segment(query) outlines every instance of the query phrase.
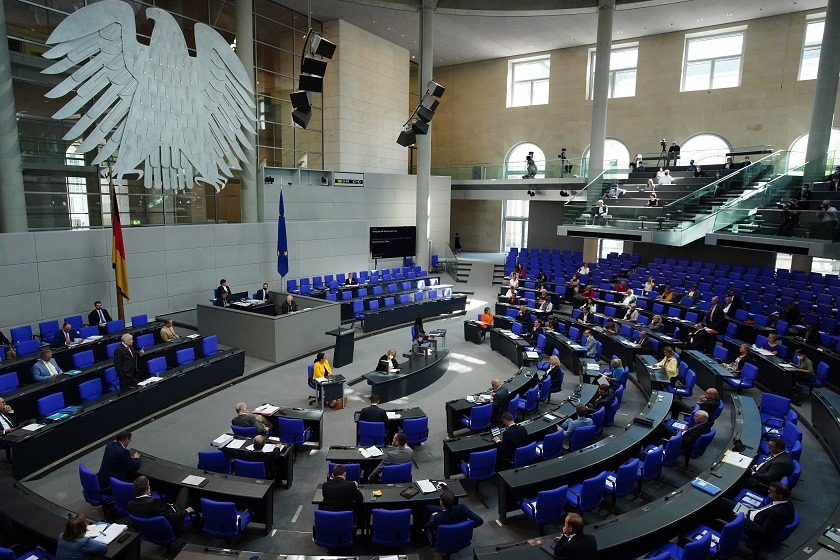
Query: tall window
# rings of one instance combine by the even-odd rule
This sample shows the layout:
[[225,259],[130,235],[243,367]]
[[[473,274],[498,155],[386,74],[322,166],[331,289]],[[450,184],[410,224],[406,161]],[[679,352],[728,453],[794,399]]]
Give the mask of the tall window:
[[549,55],[509,61],[507,99],[506,107],[515,107],[548,104],[549,97],[550,59]]
[[798,79],[801,80],[807,80],[816,79],[820,55],[821,47],[825,23],[824,13],[820,18],[807,21]]
[[525,200],[509,200],[504,202],[504,250],[506,251],[512,247],[525,247],[527,243],[528,229],[529,201]]
[[[794,141],[791,146],[788,158],[788,163],[789,167],[797,167],[806,164],[806,153],[809,136],[809,134],[805,133]],[[828,151],[829,155],[828,167],[833,167],[839,159],[840,153],[840,128],[833,127],[830,134],[829,145]]]
[[703,165],[721,163],[725,161],[725,154],[731,151],[731,146],[726,139],[716,134],[708,133],[702,133],[691,137],[681,144],[681,153],[680,161],[681,165],[687,165],[693,159],[696,165]]
[[740,28],[712,35],[686,35],[685,49],[681,91],[691,91],[738,87],[740,82],[744,42],[745,28]]
[[615,253],[622,254],[624,251],[624,241],[611,239],[599,239],[598,254],[598,259],[606,258],[611,253]]
[[[630,158],[630,154],[628,148],[619,140],[611,138],[607,138],[605,142],[604,155],[604,169],[608,169],[614,161],[617,168],[626,170],[629,166]],[[590,147],[587,147],[583,154],[582,158],[586,161],[586,165],[588,168],[588,163],[590,151]],[[626,178],[626,172],[625,174],[616,176],[616,178]],[[590,181],[595,177],[589,177]]]
[[505,161],[505,168],[504,179],[513,179],[520,178],[527,173],[527,166],[526,157],[529,152],[534,152],[534,161],[538,170],[535,178],[545,178],[545,173],[546,159],[543,151],[535,144],[527,142],[523,142],[516,145],[509,151]]
[[[624,45],[611,48],[608,94],[608,98],[635,97],[638,45]],[[595,48],[589,50],[589,78],[587,88],[587,99],[591,100],[594,96],[594,80],[596,56]]]

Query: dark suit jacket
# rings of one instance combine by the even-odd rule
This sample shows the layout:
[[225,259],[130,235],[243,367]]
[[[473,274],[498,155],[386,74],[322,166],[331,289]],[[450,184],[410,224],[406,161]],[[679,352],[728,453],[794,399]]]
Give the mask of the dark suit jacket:
[[817,346],[822,344],[818,329],[816,328],[809,331],[805,330],[803,334],[803,338],[804,342]]
[[685,348],[699,350],[705,352],[708,350],[710,339],[709,334],[705,329],[696,330],[689,334],[689,343]]
[[527,430],[522,426],[514,424],[505,429],[501,437],[499,444],[499,453],[500,463],[509,467],[513,464],[516,448],[529,444]]
[[772,482],[779,482],[783,477],[788,476],[793,472],[793,462],[791,457],[788,453],[784,452],[775,457],[764,462],[758,470],[752,474],[753,478],[764,484],[768,484]]
[[224,307],[226,302],[228,305],[232,302],[231,301],[230,299],[224,300],[220,294],[216,299],[215,302],[215,306]]
[[222,286],[220,285],[217,289],[217,290],[220,294],[223,290],[224,291],[230,296],[232,294],[232,290],[226,285],[227,286]]
[[508,389],[502,385],[495,393],[492,403],[491,423],[497,425],[501,423],[501,417],[507,410],[511,397]]
[[287,314],[298,310],[297,302],[293,300],[290,305],[289,301],[284,301],[281,307],[281,314]]
[[269,300],[270,298],[270,290],[264,290],[261,288],[256,292],[257,296],[257,299],[265,300]]
[[572,536],[571,540],[563,539],[555,544],[554,555],[556,559],[563,560],[598,560],[598,550],[596,540],[593,535],[585,534],[580,534]]
[[133,482],[136,472],[140,468],[141,458],[131,458],[131,452],[118,441],[112,441],[106,445],[98,474],[101,488],[110,488],[110,483],[109,478],[112,477],[125,482]]
[[713,399],[708,399],[702,403],[698,402],[699,406],[699,410],[702,410],[708,413],[711,419],[712,415],[716,412],[721,402],[719,398]]
[[593,397],[593,401],[587,404],[587,407],[593,411],[597,411],[602,408],[606,408],[610,406],[613,402],[615,398],[615,394],[613,390],[609,389],[608,393],[604,397],[599,397],[597,392]]
[[388,420],[386,411],[378,406],[374,405],[363,408],[360,412],[359,421],[374,422],[383,422],[387,426]]
[[[58,330],[55,334],[53,338],[51,346],[54,348],[61,348],[66,346],[66,342],[65,333],[63,330]],[[68,333],[71,341],[74,341],[80,337],[78,331],[72,329]]]
[[358,283],[358,281],[353,277],[349,277],[345,279],[344,285],[357,285]]
[[779,532],[787,525],[793,521],[794,515],[794,509],[790,502],[782,502],[765,509],[757,513],[754,520],[747,519],[745,523],[744,529],[747,540],[747,547],[756,552],[762,551],[774,536]]
[[[6,422],[10,424],[10,428],[14,428],[17,425],[15,415],[14,413],[7,413],[1,410],[0,411],[0,415],[4,418]],[[4,433],[3,432],[3,428],[0,424],[0,434]]]
[[239,427],[255,427],[258,435],[265,435],[265,426],[254,415],[250,414],[239,414],[231,420],[231,425]]
[[250,451],[244,448],[236,449],[229,449],[225,447],[221,449],[227,455],[233,459],[237,459],[245,461],[260,463],[261,461],[265,466],[266,478],[273,479],[276,477],[278,470],[277,466],[281,460],[281,454],[277,446],[271,453],[265,453],[261,451]]
[[321,509],[329,511],[350,511],[359,507],[363,503],[364,497],[354,482],[339,478],[332,478],[322,485],[323,501],[321,505]]
[[475,528],[483,524],[483,519],[472,511],[465,505],[458,503],[452,509],[439,511],[436,515],[431,516],[426,526],[433,534],[436,534],[437,528],[442,525],[451,525],[460,523],[467,520],[472,520]]
[[637,342],[639,345],[640,350],[644,351],[649,352],[653,350],[653,346],[650,337],[646,337],[645,339]]
[[[384,372],[388,371],[388,361],[387,355],[382,355],[374,371]],[[396,358],[391,358],[390,362],[392,368],[399,369],[399,365]]]
[[[88,324],[92,326],[97,326],[101,322],[98,311],[94,309],[94,310],[89,313],[88,318]],[[112,321],[111,317],[106,309],[102,308],[101,310],[107,323]]]
[[722,306],[718,304],[713,309],[711,308],[706,314],[706,320],[705,322],[708,327],[722,334],[726,329],[726,320]]
[[160,516],[165,517],[175,531],[179,528],[188,514],[185,509],[175,505],[167,503],[152,496],[142,496],[134,499],[128,502],[127,507],[130,514],[142,518],[148,518]]
[[592,323],[594,319],[594,315],[591,313],[581,313],[578,318],[578,321],[583,323],[590,324]]
[[690,454],[699,437],[710,432],[711,430],[711,424],[708,422],[700,424],[695,424],[683,432],[680,454]]
[[124,344],[119,344],[114,352],[114,366],[120,381],[120,385],[124,388],[137,383],[137,352],[133,348],[130,353]]

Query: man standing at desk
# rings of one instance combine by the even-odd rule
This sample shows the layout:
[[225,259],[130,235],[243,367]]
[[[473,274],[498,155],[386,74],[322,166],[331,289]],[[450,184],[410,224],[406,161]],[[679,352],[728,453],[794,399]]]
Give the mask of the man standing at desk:
[[705,323],[714,331],[717,333],[725,333],[727,323],[723,308],[718,304],[719,300],[717,295],[710,299],[711,306],[706,315],[706,319]]
[[358,420],[368,422],[381,422],[387,426],[388,421],[387,412],[383,409],[379,407],[380,402],[380,398],[377,394],[373,393],[370,398],[370,405],[362,409],[360,412]]
[[51,346],[54,348],[58,348],[69,347],[81,340],[78,331],[73,329],[70,323],[65,322],[60,330],[56,332],[53,338]]
[[392,442],[392,447],[386,450],[382,461],[369,475],[368,480],[372,483],[378,483],[381,479],[381,475],[383,467],[389,465],[396,465],[413,462],[413,449],[406,445],[407,439],[404,433],[398,433],[394,435]]
[[289,294],[284,302],[281,307],[281,314],[287,314],[298,311],[298,307],[296,302],[294,300],[293,295]]
[[346,481],[346,473],[344,465],[338,464],[333,467],[332,476],[329,480],[322,485],[322,490],[323,500],[321,504],[320,509],[328,511],[348,511],[348,507],[357,514],[363,503],[364,498],[355,481]]
[[133,434],[129,431],[123,431],[117,434],[115,441],[108,443],[105,448],[98,474],[101,489],[110,488],[110,477],[121,481],[130,482],[134,480],[137,471],[141,465],[140,453],[131,452],[127,449]]
[[94,310],[91,311],[88,316],[88,324],[91,326],[98,325],[101,333],[105,333],[105,328],[107,323],[112,321],[111,317],[106,309],[102,308],[102,302],[97,300],[94,304]]
[[502,421],[506,430],[502,434],[501,438],[498,436],[493,437],[493,441],[499,444],[499,452],[497,464],[497,470],[500,470],[513,468],[515,456],[517,448],[528,444],[528,437],[527,430],[523,427],[515,424],[512,413],[506,411],[502,416]]
[[697,350],[704,353],[708,351],[710,340],[709,334],[702,321],[696,321],[695,330],[690,333],[688,339],[688,344],[686,344],[685,349],[690,350]]
[[127,333],[121,336],[121,344],[114,350],[114,367],[118,376],[122,389],[137,384],[137,356],[139,352],[141,356],[144,352],[142,348],[137,353],[132,349],[133,341],[133,334]]
[[497,377],[491,381],[491,387],[493,394],[491,395],[492,403],[491,424],[497,426],[501,426],[503,413],[507,412],[507,410],[511,397],[508,389],[502,385],[501,381]]
[[42,348],[39,353],[39,358],[31,368],[31,372],[33,377],[36,382],[60,375],[63,372],[55,360],[52,356],[52,351],[48,348]]

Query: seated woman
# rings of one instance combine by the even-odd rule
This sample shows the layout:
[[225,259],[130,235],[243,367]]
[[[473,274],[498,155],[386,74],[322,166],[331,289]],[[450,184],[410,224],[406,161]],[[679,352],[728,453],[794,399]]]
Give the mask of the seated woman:
[[632,303],[628,308],[624,316],[625,321],[637,322],[639,313],[637,307],[636,303]]
[[655,191],[656,186],[653,180],[654,179],[648,179],[645,188],[646,191]]
[[396,359],[397,352],[396,349],[390,349],[381,357],[379,362],[376,367],[376,371],[383,372],[393,372],[399,370],[399,365]]
[[666,346],[663,350],[663,359],[656,363],[653,367],[662,368],[673,385],[677,386],[680,382],[685,383],[679,375],[678,362],[672,347]]
[[690,289],[685,295],[689,297],[695,301],[702,299],[702,295],[697,284],[693,284]]
[[509,281],[509,287],[513,289],[518,289],[519,283],[519,279],[518,275],[515,271],[510,274]]
[[650,330],[657,332],[663,332],[664,328],[662,317],[659,315],[654,315],[649,326]]
[[655,192],[652,192],[650,195],[648,200],[646,204],[646,207],[658,207],[659,205],[659,200]]
[[493,328],[494,322],[494,316],[491,311],[490,307],[485,307],[480,319],[481,329],[481,338],[484,339],[489,329]]
[[781,344],[778,342],[776,333],[771,333],[767,335],[768,342],[761,346],[761,348],[768,351],[777,357],[779,354]]
[[643,292],[647,293],[652,291],[656,289],[656,285],[655,281],[653,277],[649,277],[645,284],[643,286]]
[[627,374],[622,364],[621,358],[613,358],[610,363],[610,370],[602,373],[608,379],[612,388],[616,389],[625,383],[625,379]]
[[542,288],[547,282],[548,278],[545,272],[541,269],[540,270],[535,281],[538,288]]
[[579,290],[580,286],[580,281],[577,274],[573,274],[569,282],[569,285],[574,291],[576,294]]
[[83,560],[92,556],[103,556],[107,553],[108,545],[95,540],[94,538],[85,536],[87,529],[87,521],[84,514],[77,514],[69,517],[63,532],[59,536],[55,558],[58,560]]
[[610,334],[616,334],[617,330],[615,322],[613,318],[609,318],[606,322],[603,327],[604,331]]
[[515,288],[509,287],[504,297],[508,303],[516,305],[518,298],[517,293]]
[[313,379],[316,380],[322,378],[331,376],[331,368],[325,353],[323,352],[319,352],[314,360],[313,375]]
[[674,292],[667,285],[657,299],[663,301],[668,302],[672,302],[674,298]]
[[724,365],[728,370],[734,373],[738,376],[741,374],[743,366],[748,360],[750,348],[749,344],[742,344],[739,348],[739,353],[735,360],[732,363]]

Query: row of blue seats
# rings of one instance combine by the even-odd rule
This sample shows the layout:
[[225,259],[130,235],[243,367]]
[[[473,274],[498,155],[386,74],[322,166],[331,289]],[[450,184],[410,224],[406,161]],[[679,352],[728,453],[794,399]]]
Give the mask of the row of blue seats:
[[440,280],[437,278],[425,278],[425,279],[409,281],[403,281],[399,283],[379,284],[367,287],[362,287],[358,288],[355,298],[350,290],[342,290],[340,294],[332,290],[325,296],[328,301],[346,301],[365,298],[371,296],[381,296],[387,294],[396,296],[400,292],[409,292],[415,289],[422,291],[425,288],[437,285]]
[[[62,328],[57,319],[38,323],[39,334],[36,337],[45,343],[51,343],[53,336]],[[31,325],[22,325],[24,326],[13,327],[10,331],[10,342],[15,345],[18,342],[35,340],[36,336]],[[87,327],[84,326],[82,315],[76,315],[64,318],[63,323],[69,323],[73,329],[79,331],[81,336],[83,328],[88,330],[84,331],[94,336],[99,334],[98,326],[94,325]],[[119,319],[106,324],[106,332],[109,333],[119,332],[125,329],[125,323]],[[135,328],[148,324],[148,319],[146,314],[133,316],[131,319],[131,325]]]
[[[429,271],[425,271],[419,266],[408,266],[399,268],[353,272],[349,273],[360,283],[364,283],[395,280],[412,279],[427,276]],[[291,293],[307,294],[313,290],[337,289],[339,285],[343,285],[347,277],[344,273],[339,273],[320,276],[308,277],[287,280],[287,291]]]
[[363,299],[357,299],[353,300],[353,307],[354,319],[360,321],[364,321],[366,313],[376,312],[380,309],[385,309],[398,305],[411,305],[424,300],[424,294],[427,294],[426,299],[433,300],[439,297],[446,299],[452,297],[452,289],[449,287],[442,287],[439,292],[437,289],[431,289],[427,291],[420,291],[414,292],[412,297],[410,294],[400,294],[395,297],[391,296],[384,298],[381,307],[379,300],[375,299],[368,300],[367,310],[365,308]]

